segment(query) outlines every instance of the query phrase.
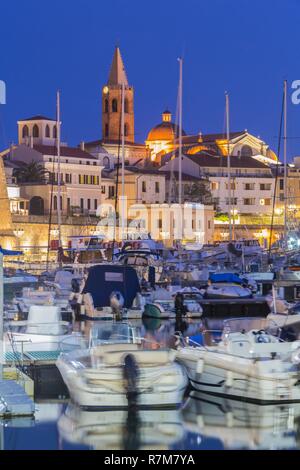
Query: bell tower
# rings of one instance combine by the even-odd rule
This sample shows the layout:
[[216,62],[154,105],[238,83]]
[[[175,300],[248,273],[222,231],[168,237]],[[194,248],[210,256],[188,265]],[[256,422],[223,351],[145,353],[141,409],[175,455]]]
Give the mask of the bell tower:
[[122,103],[122,84],[124,83],[125,87],[124,118],[124,127],[125,141],[132,143],[134,143],[134,92],[133,87],[128,84],[127,76],[121,55],[119,47],[116,47],[114,54],[109,76],[107,84],[102,88],[102,138],[104,142],[115,141],[119,141],[121,138],[120,134]]

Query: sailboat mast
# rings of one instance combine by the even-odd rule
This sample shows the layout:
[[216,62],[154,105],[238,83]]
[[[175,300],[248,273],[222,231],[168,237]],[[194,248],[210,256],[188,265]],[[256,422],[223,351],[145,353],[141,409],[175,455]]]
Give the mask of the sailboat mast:
[[287,80],[285,80],[284,83],[284,240],[284,245],[283,243],[284,248],[287,248],[287,224],[288,220],[287,215],[287,195],[288,197],[287,186]]
[[179,151],[178,180],[179,187],[178,194],[178,203],[181,204],[182,202],[182,71],[183,59],[179,57],[179,91],[178,95],[179,105]]
[[60,124],[61,126],[60,117],[60,93],[61,92],[57,91],[57,121],[56,125],[57,129],[57,162],[58,180],[58,184],[57,205],[58,227],[58,235],[59,247],[63,246],[62,245],[61,236],[61,180],[61,170],[60,166],[61,160],[61,148],[60,150],[61,142],[61,131]]
[[229,117],[229,95],[226,91],[225,98],[226,96],[226,122],[227,144],[227,171],[228,199],[228,207],[229,229],[229,240],[231,243],[232,239],[232,225],[231,221],[232,213],[231,189],[231,175],[230,154],[230,144]]
[[124,238],[125,220],[125,166],[125,121],[124,117],[125,113],[125,85],[123,81],[121,92],[122,93],[121,100],[121,136],[122,156],[121,179],[121,225],[122,223],[121,230],[121,242]]

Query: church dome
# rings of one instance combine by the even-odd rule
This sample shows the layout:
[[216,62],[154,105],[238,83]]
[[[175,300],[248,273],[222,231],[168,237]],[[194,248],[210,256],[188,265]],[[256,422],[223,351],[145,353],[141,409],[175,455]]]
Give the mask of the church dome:
[[[167,110],[162,113],[162,122],[156,126],[151,129],[147,137],[147,141],[170,141],[174,140],[174,138],[178,137],[179,131],[179,126],[171,122],[172,114]],[[184,131],[182,131],[182,135],[186,135]]]

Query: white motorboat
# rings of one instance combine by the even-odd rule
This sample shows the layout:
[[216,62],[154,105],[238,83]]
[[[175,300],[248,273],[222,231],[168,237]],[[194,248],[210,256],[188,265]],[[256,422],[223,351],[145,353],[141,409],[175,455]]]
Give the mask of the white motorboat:
[[77,337],[78,333],[72,333],[68,322],[62,321],[60,308],[56,306],[43,305],[34,305],[29,308],[28,317],[26,321],[10,321],[5,324],[6,328],[4,347],[6,352],[23,353],[35,351],[59,351],[61,342],[67,338],[69,339]]
[[213,396],[203,393],[193,391],[185,402],[183,412],[184,430],[194,434],[199,434],[203,437],[218,439],[222,442],[224,449],[243,449],[256,450],[295,449],[299,447],[299,426],[300,404],[272,405],[259,405],[248,402]]
[[220,341],[216,341],[215,332],[206,332],[203,336],[202,346],[191,341],[189,345],[179,348],[177,355],[178,361],[185,366],[192,385],[196,390],[229,397],[263,403],[285,403],[300,401],[300,341],[287,342],[283,341],[273,333],[277,333],[278,328],[269,329],[266,320],[258,319],[237,319],[225,321],[223,333]]
[[73,444],[81,444],[86,445],[96,450],[145,449],[167,449],[175,443],[181,440],[183,436],[183,428],[180,411],[176,409],[129,410],[119,410],[88,411],[70,404],[60,418],[58,422],[58,428],[60,439]]
[[158,349],[159,345],[155,342],[148,342],[137,337],[135,329],[125,323],[99,322],[91,328],[89,347],[60,354],[57,362],[57,366],[69,391],[73,402],[82,407],[91,409],[112,408],[126,408],[131,398],[136,398],[140,407],[173,407],[180,404],[187,384],[187,378],[185,372],[179,364],[175,362],[176,351],[168,349]]
[[214,299],[243,299],[243,298],[247,299],[252,297],[252,291],[248,288],[237,285],[232,285],[217,283],[219,284],[213,284],[207,287],[204,294],[205,298]]
[[26,272],[20,269],[16,269],[6,268],[4,270],[4,275],[3,279],[4,285],[19,285],[34,284],[38,282],[38,278],[37,277]]

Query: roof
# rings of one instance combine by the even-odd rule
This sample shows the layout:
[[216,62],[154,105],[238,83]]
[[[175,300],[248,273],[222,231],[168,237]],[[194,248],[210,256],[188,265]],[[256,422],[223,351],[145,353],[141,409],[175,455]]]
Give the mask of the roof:
[[[78,147],[74,147],[62,146],[60,150],[62,152],[60,152],[62,157],[69,157],[82,158],[98,160],[98,158],[85,151]],[[34,145],[33,148],[38,152],[44,155],[51,155],[56,156],[57,154],[57,147],[55,146],[41,145]]]
[[[190,155],[186,155],[186,158],[190,159],[195,163],[202,167],[227,167],[228,162],[227,157],[219,156],[215,157],[199,153],[201,154]],[[233,168],[256,168],[269,169],[269,166],[251,157],[235,156],[231,156],[230,161],[230,166]]]
[[37,121],[41,120],[54,121],[55,123],[55,119],[49,118],[42,115],[38,115],[24,119],[19,120],[22,121]]
[[[112,140],[104,139],[100,139],[98,140],[87,142],[85,142],[85,147],[92,147],[101,146],[105,149],[105,145],[114,145],[118,146],[119,144],[121,147],[121,140]],[[145,144],[141,143],[134,142],[125,140],[125,145],[136,147],[145,147]]]
[[[178,136],[179,132],[179,126],[169,121],[164,121],[152,128],[149,132],[147,137],[147,141],[154,141],[159,140],[172,141]],[[183,130],[181,135],[185,136],[185,132]]]
[[124,83],[127,87],[128,86],[128,82],[124,65],[121,55],[119,47],[116,47],[115,50],[111,67],[109,77],[107,84],[110,85],[120,85]]
[[[217,140],[223,140],[227,138],[226,133],[219,133],[205,134],[197,133],[199,134],[191,135],[184,135],[182,139],[182,145],[191,144],[202,142],[207,142],[207,143],[211,142],[213,143]],[[243,130],[243,131],[230,132],[230,140],[234,139],[240,136],[247,134],[247,131]]]
[[[200,181],[204,179],[203,176],[194,176],[183,173],[182,174],[182,181]],[[159,172],[163,174],[164,174],[167,180],[170,180],[172,175],[178,180],[179,178],[179,172],[177,171],[163,171],[163,170]]]

